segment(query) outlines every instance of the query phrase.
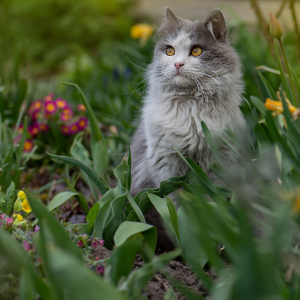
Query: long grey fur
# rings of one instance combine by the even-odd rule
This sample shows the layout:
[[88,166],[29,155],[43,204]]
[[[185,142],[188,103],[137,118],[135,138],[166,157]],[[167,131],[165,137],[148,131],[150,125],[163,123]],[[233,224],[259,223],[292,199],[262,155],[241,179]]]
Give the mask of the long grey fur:
[[[187,166],[174,150],[174,148],[178,149],[182,154],[191,158],[204,170],[215,184],[222,185],[220,181],[211,171],[209,166],[215,159],[206,141],[202,131],[201,121],[205,122],[216,142],[221,159],[228,169],[237,162],[237,157],[232,151],[220,138],[223,130],[227,128],[237,134],[246,126],[239,107],[242,101],[242,95],[244,86],[242,81],[241,66],[238,55],[230,45],[225,18],[220,10],[215,9],[202,21],[193,22],[177,17],[167,7],[165,18],[157,33],[158,40],[154,52],[154,57],[146,72],[146,78],[148,82],[148,89],[145,97],[139,126],[131,142],[132,162],[132,185],[131,192],[134,196],[140,191],[146,188],[159,186],[160,182],[174,176],[182,176],[187,170]],[[174,76],[178,72],[173,64],[177,61],[183,62],[182,73],[185,77]],[[203,53],[195,58],[190,52],[191,47],[199,46],[203,49]],[[169,45],[175,48],[175,55],[171,57],[166,55],[166,50]]]

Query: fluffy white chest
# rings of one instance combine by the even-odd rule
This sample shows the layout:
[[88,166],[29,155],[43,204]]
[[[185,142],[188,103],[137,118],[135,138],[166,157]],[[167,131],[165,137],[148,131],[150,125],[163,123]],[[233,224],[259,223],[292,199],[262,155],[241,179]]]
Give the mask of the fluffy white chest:
[[169,148],[172,153],[175,147],[176,148],[186,154],[193,154],[207,146],[202,129],[201,121],[204,121],[213,135],[216,135],[222,131],[231,121],[231,115],[223,111],[212,103],[203,103],[199,101],[191,100],[175,100],[173,101],[160,102],[154,106],[154,104],[150,103],[144,107],[144,113],[147,139],[148,143],[149,155],[156,151],[157,146]]

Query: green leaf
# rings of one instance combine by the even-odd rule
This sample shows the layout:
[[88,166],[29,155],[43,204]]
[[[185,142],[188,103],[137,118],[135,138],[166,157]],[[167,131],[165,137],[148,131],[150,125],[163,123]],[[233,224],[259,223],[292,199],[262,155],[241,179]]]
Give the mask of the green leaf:
[[22,269],[23,269],[29,272],[36,289],[39,294],[43,300],[55,300],[52,299],[50,290],[47,284],[43,282],[37,273],[34,265],[26,252],[19,243],[10,236],[4,229],[0,228],[0,251],[1,257],[5,258],[9,265],[14,271],[16,274],[20,273]]
[[164,296],[164,300],[175,300],[177,299],[173,289],[172,287],[168,289]]
[[192,266],[198,268],[202,269],[208,260],[208,255],[207,255],[201,242],[198,237],[199,232],[197,228],[191,220],[190,217],[181,206],[178,211],[178,222],[179,232],[181,239],[181,245],[183,249],[183,256],[185,261]]
[[171,219],[172,225],[172,229],[177,239],[179,245],[181,245],[179,230],[178,225],[178,221],[177,212],[174,204],[171,199],[166,196],[167,197],[165,197]]
[[87,268],[78,258],[66,251],[57,248],[53,248],[48,251],[49,261],[49,265],[54,278],[55,278],[55,283],[60,289],[64,291],[64,294],[68,295],[68,299],[77,300],[81,300],[85,299],[92,300],[106,300],[110,299],[115,300],[123,300],[128,299],[120,293],[112,286],[103,280],[92,271]]
[[36,292],[34,284],[30,273],[29,270],[27,270],[23,268],[21,271],[19,283],[19,299],[22,300],[36,300]]
[[290,101],[296,106],[296,99],[294,99],[291,88],[290,87],[287,81],[286,77],[284,73],[283,66],[282,66],[278,51],[277,45],[275,41],[274,40],[275,54],[276,52],[277,61],[280,73],[280,75],[284,88],[285,91]]
[[5,199],[5,211],[6,215],[11,216],[13,209],[14,203],[16,199],[16,190],[15,183],[12,181],[7,190],[5,196],[4,201]]
[[294,80],[294,83],[296,87],[298,98],[298,105],[299,107],[300,95],[300,81],[291,65],[289,64],[290,69]]
[[77,88],[83,104],[85,106],[90,124],[91,128],[91,145],[93,161],[95,171],[99,174],[103,175],[107,170],[108,164],[109,158],[108,160],[108,155],[107,144],[103,134],[100,128],[97,120],[90,105],[80,87],[76,84],[69,83],[63,82],[64,84],[72,86]]
[[267,92],[269,96],[272,100],[276,100],[277,98],[276,94],[273,89],[269,82],[267,80],[262,74],[261,72],[258,72],[258,74],[262,81]]
[[56,159],[74,164],[82,170],[89,176],[99,189],[103,195],[110,189],[109,185],[92,169],[88,166],[80,161],[74,158],[70,157],[55,155],[51,154],[47,152],[47,154]]
[[51,211],[58,207],[64,203],[72,197],[76,195],[78,195],[78,193],[77,193],[66,191],[67,192],[62,192],[56,195],[50,202],[47,207],[49,211]]
[[207,126],[204,121],[201,121],[202,130],[204,134],[206,140],[210,148],[214,155],[217,159],[220,165],[224,167],[223,163],[215,146],[213,139],[209,130]]
[[86,220],[88,224],[88,230],[89,232],[92,228],[96,220],[96,218],[99,212],[100,208],[100,204],[98,202],[94,204],[89,211],[88,216],[87,214]]
[[264,104],[261,100],[254,96],[250,96],[250,98],[252,102],[259,111],[264,115],[266,114],[267,110],[267,109]]
[[56,244],[62,248],[67,250],[79,257],[81,257],[80,251],[78,248],[69,237],[68,233],[64,229],[61,225],[55,218],[47,209],[35,195],[30,192],[26,190],[25,192],[28,198],[29,203],[35,216],[40,220],[44,218],[46,220],[47,224],[55,239]]
[[141,247],[144,240],[144,237],[140,235],[135,235],[130,239],[129,239],[124,243],[120,246],[114,249],[107,263],[107,267],[111,266],[110,278],[116,285],[123,276],[127,277],[132,270],[134,261],[135,261],[137,252]]
[[145,240],[142,246],[139,251],[144,261],[148,261],[153,258],[156,245],[157,238],[157,234],[156,229],[154,226],[147,224],[135,222],[125,221],[120,225],[115,234],[114,239],[116,248],[125,243],[129,238],[138,234],[142,234],[145,238]]
[[[172,177],[167,180],[160,183],[160,187],[155,189],[156,188],[149,188],[142,191],[137,194],[134,198],[134,200],[138,205],[141,210],[144,214],[147,213],[152,206],[152,204],[148,196],[148,192],[157,196],[162,197],[169,194],[182,187],[182,183],[186,181],[190,177],[191,173],[189,170],[184,176],[176,177]],[[137,222],[138,218],[130,204],[127,204],[126,207],[127,220],[129,221],[136,220]]]
[[216,202],[220,205],[221,204],[228,204],[228,203],[225,199],[221,197],[218,190],[213,184],[209,178],[204,172],[201,167],[196,164],[195,162],[188,158],[186,158],[176,149],[175,148],[176,151],[183,160],[187,163],[189,167],[193,172],[198,180],[198,181],[205,189],[207,194]]

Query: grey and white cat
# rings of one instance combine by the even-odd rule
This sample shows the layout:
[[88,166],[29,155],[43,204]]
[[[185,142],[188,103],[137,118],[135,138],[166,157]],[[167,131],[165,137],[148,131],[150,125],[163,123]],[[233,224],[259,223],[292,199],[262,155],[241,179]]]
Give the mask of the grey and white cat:
[[215,184],[223,185],[209,169],[209,164],[215,160],[202,133],[201,121],[205,122],[217,143],[220,156],[226,166],[231,167],[236,161],[236,157],[229,147],[218,138],[224,129],[228,128],[235,133],[246,126],[239,107],[242,101],[243,83],[241,79],[240,62],[237,54],[230,45],[227,35],[227,28],[225,18],[220,10],[215,9],[206,17],[205,21],[191,21],[177,17],[167,7],[164,21],[157,32],[158,40],[155,48],[153,61],[147,68],[146,76],[149,86],[144,101],[140,123],[131,143],[132,159],[132,186],[131,191],[133,195],[146,188],[159,186],[160,182],[174,176],[184,175],[188,167],[175,151],[174,148],[178,149],[182,154],[189,157],[199,164]]

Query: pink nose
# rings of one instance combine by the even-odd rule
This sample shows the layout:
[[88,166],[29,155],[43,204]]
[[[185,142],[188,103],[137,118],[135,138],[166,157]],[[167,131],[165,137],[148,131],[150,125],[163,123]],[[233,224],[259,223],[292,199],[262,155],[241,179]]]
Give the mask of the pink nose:
[[180,67],[182,67],[184,64],[181,62],[175,62],[174,64],[177,70],[179,71]]

